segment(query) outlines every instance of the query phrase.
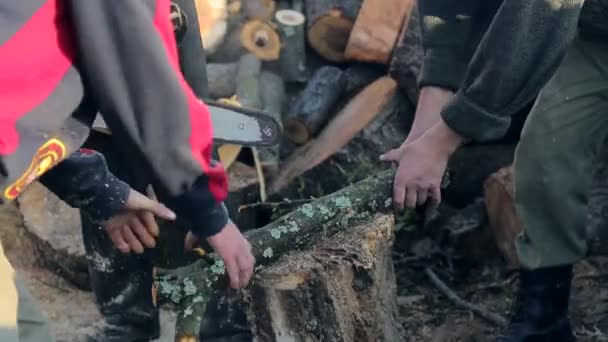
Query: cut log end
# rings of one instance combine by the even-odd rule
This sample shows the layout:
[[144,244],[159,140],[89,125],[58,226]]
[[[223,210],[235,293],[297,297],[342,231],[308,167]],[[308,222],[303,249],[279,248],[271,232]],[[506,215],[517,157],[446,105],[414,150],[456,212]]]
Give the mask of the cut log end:
[[286,120],[283,124],[284,134],[292,141],[297,144],[303,144],[310,140],[311,135],[305,123],[301,120],[297,118],[291,118]]
[[386,1],[364,0],[349,38],[345,53],[345,59],[354,60],[365,62],[385,64],[389,62],[393,49],[402,30],[402,26],[407,24],[409,15],[413,7],[413,1],[409,0]]
[[331,61],[336,62],[344,61],[344,54],[350,34],[354,24],[354,21],[342,15],[341,11],[337,10],[331,10],[328,14],[317,19],[310,27],[308,31],[308,40],[311,46],[321,55]]
[[305,20],[305,16],[300,12],[293,10],[286,9],[284,10],[280,10],[276,12],[275,17],[276,21],[284,25],[289,26],[299,26],[304,24]]
[[275,29],[269,24],[259,20],[251,20],[242,27],[240,40],[243,46],[250,52],[263,61],[273,61],[279,58],[281,46],[281,41],[279,36]]

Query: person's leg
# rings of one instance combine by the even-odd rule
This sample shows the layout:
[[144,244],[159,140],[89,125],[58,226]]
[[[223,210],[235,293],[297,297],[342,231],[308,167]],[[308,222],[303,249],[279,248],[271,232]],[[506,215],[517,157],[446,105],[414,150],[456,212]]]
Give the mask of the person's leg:
[[11,342],[19,342],[17,323],[18,296],[15,284],[15,273],[12,267],[4,255],[2,244],[0,243],[0,327],[0,341]]
[[526,122],[516,153],[514,165],[515,199],[518,214],[523,222],[523,231],[516,241],[517,250],[521,265],[520,288],[511,324],[503,341],[568,341],[573,339],[568,319],[568,307],[572,265],[586,255],[587,249],[586,222],[588,192],[591,179],[593,162],[608,133],[608,43],[577,40],[573,44],[559,69],[540,94]]
[[[83,238],[86,252],[91,285],[98,307],[107,324],[103,329],[87,337],[90,342],[124,342],[147,341],[158,337],[160,333],[159,315],[152,298],[152,287],[153,281],[152,274],[153,264],[149,249],[142,255],[130,254],[126,255],[117,250],[103,229],[82,215],[82,224]],[[84,146],[94,149],[103,154],[111,172],[140,192],[145,193],[145,185],[138,183],[135,171],[131,170],[123,160],[118,147],[113,145],[109,137],[100,133],[93,133]]]
[[55,341],[54,335],[52,333],[46,317],[42,312],[37,303],[27,289],[23,280],[17,276],[15,279],[16,286],[18,294],[18,322],[19,342],[51,342]]

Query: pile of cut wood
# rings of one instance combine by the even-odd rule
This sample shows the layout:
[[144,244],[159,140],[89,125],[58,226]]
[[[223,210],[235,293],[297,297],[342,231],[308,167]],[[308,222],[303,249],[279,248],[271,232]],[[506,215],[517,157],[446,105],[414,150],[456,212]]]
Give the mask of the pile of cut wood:
[[[260,189],[259,197],[263,201],[276,194],[304,197],[321,195],[341,188],[379,168],[376,164],[366,169],[360,168],[375,163],[381,153],[398,145],[405,137],[412,119],[416,93],[416,77],[420,68],[421,56],[420,37],[414,0],[235,0],[196,0],[202,37],[208,57],[209,96],[213,99],[263,111],[275,117],[282,125],[284,136],[280,146],[255,150],[232,145],[218,146],[219,157],[226,168],[246,164],[254,170]],[[314,168],[323,170],[330,187],[318,192],[318,185],[300,186],[298,191],[292,191],[296,178]],[[342,158],[344,173],[335,174],[336,164],[328,172],[320,165],[329,159]]]

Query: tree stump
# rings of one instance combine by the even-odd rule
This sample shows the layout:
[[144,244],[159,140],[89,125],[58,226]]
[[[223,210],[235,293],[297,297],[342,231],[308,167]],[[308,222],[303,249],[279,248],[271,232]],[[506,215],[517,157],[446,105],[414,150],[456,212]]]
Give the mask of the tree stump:
[[29,186],[26,190],[17,200],[18,206],[23,218],[25,228],[35,247],[35,252],[42,265],[68,280],[78,287],[86,290],[90,289],[86,255],[82,239],[81,223],[79,210],[70,207],[39,183],[37,182]]
[[260,341],[399,341],[404,339],[398,317],[395,276],[390,252],[393,242],[394,220],[391,215],[379,214],[315,245],[309,250],[286,255],[258,274],[250,289],[246,291],[249,317],[254,335]]
[[[489,177],[484,184],[485,192],[485,199],[490,227],[493,233],[495,242],[510,267],[518,266],[518,260],[515,248],[515,239],[524,227],[516,211],[513,194],[514,186],[513,167],[509,166],[498,171]],[[595,161],[593,173],[588,176],[593,178],[589,194],[587,222],[587,236],[589,255],[598,256],[608,256],[608,249],[605,244],[608,240],[608,233],[605,228],[608,221],[608,158],[608,149],[605,148]]]

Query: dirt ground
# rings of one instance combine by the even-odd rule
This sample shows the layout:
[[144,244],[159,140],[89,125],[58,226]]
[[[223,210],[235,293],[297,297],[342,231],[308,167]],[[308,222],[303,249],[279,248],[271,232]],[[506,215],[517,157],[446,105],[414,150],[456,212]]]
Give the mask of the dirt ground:
[[[19,275],[24,279],[29,289],[38,300],[40,305],[47,315],[56,335],[58,342],[77,342],[88,332],[93,331],[104,323],[95,305],[92,293],[77,289],[64,279],[37,265],[31,245],[25,234],[19,213],[13,205],[0,205],[0,238],[6,251],[7,256]],[[165,310],[161,310],[161,336],[157,341],[173,341],[175,314]]]
[[[517,282],[516,277],[506,271],[501,261],[490,258],[483,258],[483,262],[472,262],[468,260],[451,260],[431,255],[428,260],[421,258],[408,259],[406,255],[412,250],[412,235],[399,232],[395,246],[395,260],[400,308],[404,330],[409,341],[451,342],[493,341],[499,331],[497,327],[466,310],[457,307],[442,294],[429,280],[423,267],[431,265],[439,277],[464,300],[482,306],[486,310],[507,317]],[[97,310],[91,293],[79,290],[63,279],[36,264],[29,241],[25,236],[19,212],[11,205],[0,206],[0,236],[8,256],[16,270],[25,280],[29,288],[47,314],[59,341],[66,342],[78,341],[87,332],[100,326],[103,321]],[[608,258],[590,258],[577,265],[571,314],[579,341],[608,341]],[[174,313],[161,310],[162,334],[158,341],[173,341],[175,317]]]

